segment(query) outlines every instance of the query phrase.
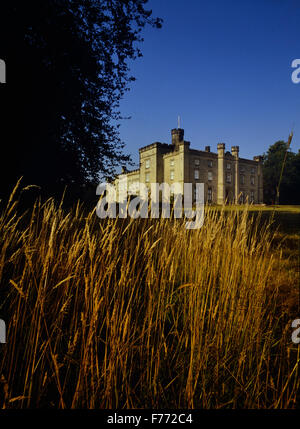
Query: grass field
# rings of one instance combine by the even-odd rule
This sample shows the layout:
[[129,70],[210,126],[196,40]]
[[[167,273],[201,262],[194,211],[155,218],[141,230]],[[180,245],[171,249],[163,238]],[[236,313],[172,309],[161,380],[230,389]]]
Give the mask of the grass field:
[[299,372],[300,346],[291,342],[291,321],[299,316],[299,207],[206,207],[204,226],[198,230],[186,230],[183,220],[159,219],[98,219],[94,211],[87,215],[80,204],[74,210],[66,211],[51,199],[43,203],[37,201],[31,212],[22,217],[18,214],[16,196],[13,195],[6,207],[2,207],[0,218],[0,317],[7,322],[7,344],[0,344],[0,407],[5,408],[221,408],[296,408],[299,397]]

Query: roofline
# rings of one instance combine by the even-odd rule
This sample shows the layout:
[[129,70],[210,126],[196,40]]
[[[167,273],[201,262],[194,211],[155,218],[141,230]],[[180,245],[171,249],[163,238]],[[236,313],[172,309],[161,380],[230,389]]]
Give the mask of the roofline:
[[139,152],[149,149],[152,147],[154,148],[155,147],[166,148],[170,149],[170,152],[173,148],[173,145],[171,144],[164,143],[158,142],[154,142],[150,144],[139,148]]
[[255,165],[256,165],[260,162],[257,161],[243,158],[242,158],[238,158],[239,161]]

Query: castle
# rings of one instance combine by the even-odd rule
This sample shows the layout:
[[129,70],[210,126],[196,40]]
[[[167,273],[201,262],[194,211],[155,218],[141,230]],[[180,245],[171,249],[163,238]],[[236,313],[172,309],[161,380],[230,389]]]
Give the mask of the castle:
[[231,146],[231,153],[225,150],[225,144],[220,142],[217,146],[217,153],[211,152],[210,146],[206,146],[204,151],[190,148],[190,142],[184,140],[184,129],[179,128],[171,130],[172,144],[156,142],[139,149],[140,168],[132,171],[127,171],[123,169],[122,174],[126,174],[128,187],[138,182],[145,184],[150,191],[150,183],[167,183],[171,185],[176,182],[181,184],[192,183],[196,191],[195,183],[204,183],[204,201],[213,204],[224,204],[225,202],[242,204],[247,202],[255,204],[263,204],[262,156],[256,156],[251,160],[239,157],[239,146]]

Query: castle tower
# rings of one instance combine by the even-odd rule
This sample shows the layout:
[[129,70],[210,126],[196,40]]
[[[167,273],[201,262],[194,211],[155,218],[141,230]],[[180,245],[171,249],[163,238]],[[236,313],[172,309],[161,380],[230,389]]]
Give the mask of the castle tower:
[[258,178],[257,183],[258,181],[257,188],[257,196],[258,194],[257,200],[258,204],[262,204],[263,202],[263,172],[262,174],[263,157],[261,156],[256,156],[252,159],[258,163],[257,170],[257,174]]
[[218,204],[223,204],[225,200],[225,192],[224,173],[225,175],[224,168],[224,163],[225,147],[225,143],[218,143],[218,196],[217,201],[218,199]]
[[235,203],[238,204],[239,200],[239,146],[232,146],[231,149],[231,153],[232,155],[235,159],[235,173],[234,177],[235,189]]
[[176,128],[171,130],[172,139],[172,143],[175,147],[175,150],[178,150],[180,142],[181,143],[183,143],[184,139],[184,130],[180,128]]

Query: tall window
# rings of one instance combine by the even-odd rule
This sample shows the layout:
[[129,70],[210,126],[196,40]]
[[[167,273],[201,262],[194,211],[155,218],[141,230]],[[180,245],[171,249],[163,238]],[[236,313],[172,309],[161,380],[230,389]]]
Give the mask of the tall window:
[[193,185],[193,200],[196,200],[197,196],[197,193],[196,186]]
[[150,177],[149,173],[146,173],[145,177],[145,181],[148,182],[150,181]]
[[245,176],[246,175],[242,174],[240,176],[240,182],[241,184],[245,184]]
[[170,172],[170,180],[174,180],[174,172],[172,169]]
[[226,165],[227,170],[230,170],[231,169],[231,165],[232,164],[228,163]]
[[255,167],[251,167],[251,174],[254,174],[255,172]]
[[208,179],[209,181],[213,180],[213,174],[210,170],[208,173]]
[[241,166],[240,169],[241,172],[245,172],[245,167],[243,166]]
[[210,160],[208,160],[208,167],[211,168],[212,168],[212,161]]
[[199,159],[195,159],[195,165],[198,166],[200,165],[200,163]]
[[255,183],[255,179],[253,175],[252,177],[251,175],[250,180],[251,185],[254,185]]
[[173,168],[174,164],[174,159],[171,159],[170,162],[170,166],[172,166]]
[[212,188],[208,188],[207,200],[210,204],[212,201]]
[[226,181],[227,183],[231,183],[231,173],[226,173]]
[[150,161],[148,158],[145,162],[145,168],[148,169],[150,168]]
[[195,179],[199,179],[199,170],[195,169],[197,170],[194,170],[194,177]]
[[250,202],[253,203],[254,201],[254,191],[250,191]]

